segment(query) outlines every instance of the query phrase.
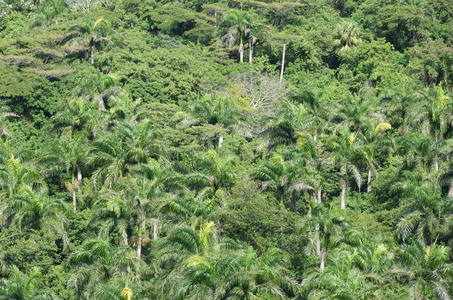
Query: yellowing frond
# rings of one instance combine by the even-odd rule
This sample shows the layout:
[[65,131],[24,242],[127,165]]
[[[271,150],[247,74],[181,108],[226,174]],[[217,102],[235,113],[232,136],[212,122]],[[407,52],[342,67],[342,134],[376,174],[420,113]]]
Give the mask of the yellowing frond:
[[65,187],[68,192],[72,192],[72,190],[73,188],[71,183],[66,181],[65,180],[64,185]]
[[349,142],[351,147],[354,142],[356,138],[357,134],[358,133],[352,133],[349,138]]
[[210,221],[210,222],[203,224],[203,226],[201,230],[200,231],[200,239],[202,251],[207,250],[211,235],[214,231],[215,229],[215,225],[213,221]]
[[392,128],[391,124],[384,122],[382,123],[381,123],[376,126],[374,131],[375,133],[384,132],[391,129]]
[[427,246],[426,251],[425,257],[425,261],[428,261],[429,258],[431,253],[431,246]]
[[99,19],[95,22],[93,26],[93,31],[95,29],[97,25],[103,21],[103,19],[101,18]]
[[199,255],[192,255],[186,260],[187,264],[187,267],[194,267],[199,265],[203,265],[209,267],[210,265],[205,258]]
[[126,300],[132,300],[133,294],[132,290],[127,285],[126,283],[126,287],[122,290],[121,295],[122,298]]

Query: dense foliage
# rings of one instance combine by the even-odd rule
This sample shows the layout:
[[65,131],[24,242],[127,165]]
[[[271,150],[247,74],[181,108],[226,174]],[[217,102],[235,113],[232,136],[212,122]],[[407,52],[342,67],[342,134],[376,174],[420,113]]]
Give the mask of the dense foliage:
[[0,299],[450,299],[453,294],[453,3],[448,0],[358,0],[242,1],[67,0],[0,0]]

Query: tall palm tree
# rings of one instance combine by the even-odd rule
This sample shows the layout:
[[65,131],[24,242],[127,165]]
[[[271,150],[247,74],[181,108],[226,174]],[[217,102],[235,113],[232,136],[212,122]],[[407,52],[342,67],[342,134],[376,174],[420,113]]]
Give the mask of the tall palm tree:
[[340,206],[343,211],[345,208],[345,203],[346,191],[348,176],[352,174],[359,188],[361,187],[362,177],[358,167],[360,161],[370,159],[364,148],[359,141],[356,141],[357,133],[351,133],[348,129],[343,129],[336,135],[331,137],[328,141],[328,146],[331,151],[331,155],[329,159],[333,164],[337,165],[340,169],[341,204]]
[[[332,245],[334,241],[342,232],[346,228],[350,226],[338,212],[327,207],[322,203],[313,203],[311,215],[303,217],[296,225],[298,232],[304,233],[308,233],[311,241],[307,247],[307,253],[312,255],[314,247],[316,255],[321,259],[321,265],[324,265],[325,254]],[[321,249],[325,249],[324,254]]]
[[68,43],[72,45],[77,45],[81,44],[88,48],[85,57],[90,59],[91,64],[94,64],[94,56],[96,52],[114,44],[113,31],[110,23],[106,20],[101,18],[95,21],[93,21],[85,17],[80,23],[76,24],[71,27],[71,33],[69,37],[68,36],[69,42]]
[[274,149],[279,145],[296,145],[300,134],[306,131],[310,124],[310,120],[308,112],[302,104],[296,105],[289,102],[285,102],[280,112],[274,116],[272,116],[266,125],[262,133],[267,141],[266,145],[270,151]]
[[69,209],[66,203],[62,200],[54,197],[50,197],[46,188],[42,186],[39,191],[35,191],[32,186],[22,186],[18,194],[6,200],[6,206],[5,211],[9,216],[13,222],[17,224],[19,228],[30,228],[46,232],[57,235],[61,238],[64,244],[64,249],[68,246],[69,242],[67,230],[68,216]]
[[9,152],[9,156],[4,165],[0,166],[0,198],[10,198],[14,196],[19,192],[22,187],[26,185],[30,185],[34,187],[38,187],[43,185],[43,181],[40,175],[36,169],[31,165],[26,163],[22,163],[19,158],[15,158],[13,154]]
[[359,38],[360,34],[360,30],[357,25],[351,22],[345,22],[338,24],[335,30],[335,37],[334,44],[335,48],[339,49],[339,51],[348,51],[351,47],[356,45],[360,43],[361,39]]
[[240,62],[243,63],[244,42],[248,41],[251,36],[254,21],[257,19],[257,15],[250,11],[241,11],[233,9],[224,14],[223,18],[218,26],[218,32],[221,41],[231,47],[234,45],[239,44],[239,48],[238,49],[240,57]]
[[400,218],[396,228],[396,232],[403,241],[407,240],[411,235],[415,234],[419,239],[428,243],[433,242],[442,231],[443,218],[447,218],[451,213],[451,208],[445,200],[441,196],[441,190],[434,184],[426,184],[422,174],[407,171],[401,174],[401,181],[396,183],[391,187],[391,191],[395,191],[399,193],[401,210]]
[[361,273],[359,269],[355,268],[356,253],[344,250],[330,253],[327,258],[327,267],[324,269],[316,269],[318,268],[309,269],[302,283],[302,294],[308,298],[321,299],[333,298],[334,299],[349,299],[353,300],[360,299],[371,299],[375,298],[375,291],[378,287],[366,279],[365,275]]
[[86,156],[85,150],[86,148],[87,133],[82,131],[77,133],[74,135],[68,132],[60,136],[60,138],[54,143],[51,146],[41,160],[46,166],[46,171],[50,173],[56,173],[65,170],[71,177],[71,182],[65,182],[66,187],[72,194],[73,206],[73,210],[76,211],[77,203],[76,189],[82,190],[82,170]]
[[[411,125],[421,128],[422,132],[433,137],[435,143],[441,141],[446,133],[449,126],[453,126],[453,119],[452,115],[453,111],[453,100],[447,95],[445,93],[441,84],[439,86],[425,90],[420,96],[419,100],[416,104],[411,106],[410,115]],[[439,171],[439,159],[437,156],[434,160],[435,171]]]
[[8,277],[0,279],[0,299],[4,300],[11,299],[23,300],[36,299],[46,299],[53,300],[60,299],[51,290],[46,288],[44,283],[42,280],[43,275],[38,267],[35,267],[27,274],[22,273],[15,265],[8,272]]
[[411,286],[409,290],[409,298],[422,300],[427,299],[432,299],[437,296],[441,300],[451,299],[451,290],[447,281],[453,274],[453,264],[449,263],[450,255],[449,247],[437,245],[435,242],[428,247],[420,239],[411,239],[409,243],[402,246],[397,253],[397,258],[399,262],[399,266],[395,267],[393,273],[399,277],[406,278],[409,282]]
[[137,257],[135,252],[128,247],[124,246],[112,246],[107,240],[97,238],[93,239],[88,239],[84,241],[80,248],[73,252],[69,258],[69,264],[76,269],[67,285],[75,288],[77,296],[80,298],[92,299],[100,285],[104,283],[108,283],[112,278],[125,278],[130,280],[135,279],[144,263]]
[[233,156],[230,156],[223,158],[214,150],[209,150],[198,157],[200,168],[200,170],[191,173],[187,175],[187,182],[192,185],[202,188],[210,188],[215,192],[221,188],[228,187],[236,178],[235,168],[237,159]]

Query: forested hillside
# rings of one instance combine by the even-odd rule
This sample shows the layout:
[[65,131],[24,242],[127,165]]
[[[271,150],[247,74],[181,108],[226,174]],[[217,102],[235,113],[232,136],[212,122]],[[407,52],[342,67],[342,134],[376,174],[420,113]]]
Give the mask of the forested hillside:
[[81,0],[0,0],[0,299],[415,299],[451,299],[453,292],[453,0],[161,0]]

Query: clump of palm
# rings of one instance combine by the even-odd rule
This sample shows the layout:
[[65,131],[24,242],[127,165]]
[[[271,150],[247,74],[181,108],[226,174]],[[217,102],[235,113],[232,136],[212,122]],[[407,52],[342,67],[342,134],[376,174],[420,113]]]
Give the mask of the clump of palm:
[[188,184],[198,187],[202,190],[207,188],[215,192],[221,189],[227,188],[235,180],[236,176],[235,168],[237,163],[237,158],[233,156],[221,157],[215,150],[208,150],[208,151],[197,157],[199,168],[200,169],[187,175],[187,180]]
[[220,38],[220,41],[231,47],[237,44],[241,63],[243,62],[244,45],[245,41],[249,43],[250,51],[250,59],[252,59],[253,47],[258,38],[262,37],[267,28],[264,21],[256,14],[250,11],[245,11],[233,9],[224,14],[223,18],[218,26],[218,34]]
[[319,257],[321,269],[324,267],[327,250],[333,246],[336,239],[344,233],[345,229],[349,227],[350,225],[338,211],[330,208],[323,203],[313,203],[312,206],[311,214],[303,217],[296,225],[297,231],[304,234],[307,234],[309,238],[309,242],[306,248],[306,252],[310,255],[314,253]]
[[126,246],[114,246],[107,240],[99,238],[85,240],[79,249],[72,253],[69,259],[69,264],[76,269],[68,283],[68,286],[75,288],[76,293],[79,298],[92,298],[98,292],[98,288],[103,284],[108,283],[115,278],[125,278],[129,280],[136,280],[136,275],[140,274],[140,269],[144,264],[137,256],[135,251]]
[[11,299],[25,300],[32,299],[59,299],[50,289],[47,289],[42,279],[43,275],[38,267],[35,267],[27,274],[22,273],[15,265],[8,270],[8,277],[0,279],[0,299],[4,300]]
[[82,131],[73,135],[71,132],[66,132],[60,136],[60,137],[55,143],[51,144],[49,148],[42,158],[42,162],[46,165],[45,171],[51,174],[55,174],[61,171],[65,171],[71,178],[71,182],[65,182],[65,186],[72,195],[73,203],[73,209],[75,212],[77,205],[76,189],[82,190],[82,170],[86,156],[85,152],[87,136],[86,132]]
[[6,200],[5,214],[21,229],[30,228],[43,231],[62,239],[65,249],[69,243],[67,230],[69,207],[63,200],[49,196],[47,188],[43,187],[36,191],[31,186],[27,185],[21,187],[18,193],[12,197]]
[[336,135],[331,136],[327,143],[327,145],[331,153],[329,160],[332,164],[337,166],[340,170],[341,203],[340,206],[342,210],[345,210],[345,203],[347,183],[349,177],[351,174],[354,178],[358,188],[360,189],[362,182],[362,177],[359,168],[359,163],[370,161],[371,159],[360,141],[361,140],[356,140],[357,136],[357,133],[351,133],[348,129],[344,128]]
[[411,239],[408,244],[403,245],[397,253],[397,257],[399,264],[392,270],[398,280],[408,280],[411,286],[409,290],[409,298],[414,299],[433,299],[437,297],[444,300],[451,299],[451,290],[449,286],[449,280],[453,274],[453,264],[449,263],[450,257],[450,251],[448,247],[439,245],[435,242],[428,247],[419,239]]
[[166,275],[167,288],[170,296],[174,299],[197,298],[224,299],[240,297],[244,299],[263,298],[285,299],[290,295],[294,295],[297,290],[297,284],[289,275],[286,258],[280,250],[273,248],[267,249],[262,256],[258,256],[252,247],[238,244],[229,240],[220,239],[216,236],[213,222],[207,222],[197,231],[193,227],[183,226],[175,229],[161,244],[160,257],[159,262],[162,267],[172,265],[171,272]]
[[451,208],[448,207],[448,203],[441,196],[441,190],[432,184],[426,184],[423,179],[423,175],[419,172],[412,173],[408,172],[403,172],[401,181],[394,184],[391,188],[391,190],[400,194],[401,210],[400,219],[397,224],[396,231],[400,239],[404,241],[414,234],[421,240],[428,242],[433,242],[443,229],[441,216],[446,217],[451,214]]
[[83,20],[71,27],[71,33],[67,39],[69,40],[68,44],[75,46],[82,46],[85,54],[85,59],[89,59],[92,65],[94,63],[94,56],[96,52],[105,49],[114,45],[116,41],[116,37],[111,25],[110,22],[102,18],[95,21],[85,18]]
[[358,44],[362,41],[359,37],[360,35],[360,30],[358,26],[352,22],[345,22],[338,24],[335,30],[335,39],[333,44],[336,49],[339,49],[339,51],[348,51],[352,47]]
[[308,270],[306,275],[302,283],[302,294],[311,299],[325,299],[329,298],[340,299],[370,299],[377,298],[376,295],[377,286],[368,280],[364,274],[355,266],[356,254],[346,250],[331,252],[327,257],[327,266],[323,269],[313,268]]
[[40,175],[34,166],[30,164],[21,162],[20,158],[15,158],[13,154],[10,151],[8,154],[8,158],[4,157],[2,158],[7,160],[3,162],[4,164],[0,166],[0,189],[1,187],[0,196],[2,198],[10,198],[17,194],[23,186],[30,185],[36,188],[43,185],[43,181]]

